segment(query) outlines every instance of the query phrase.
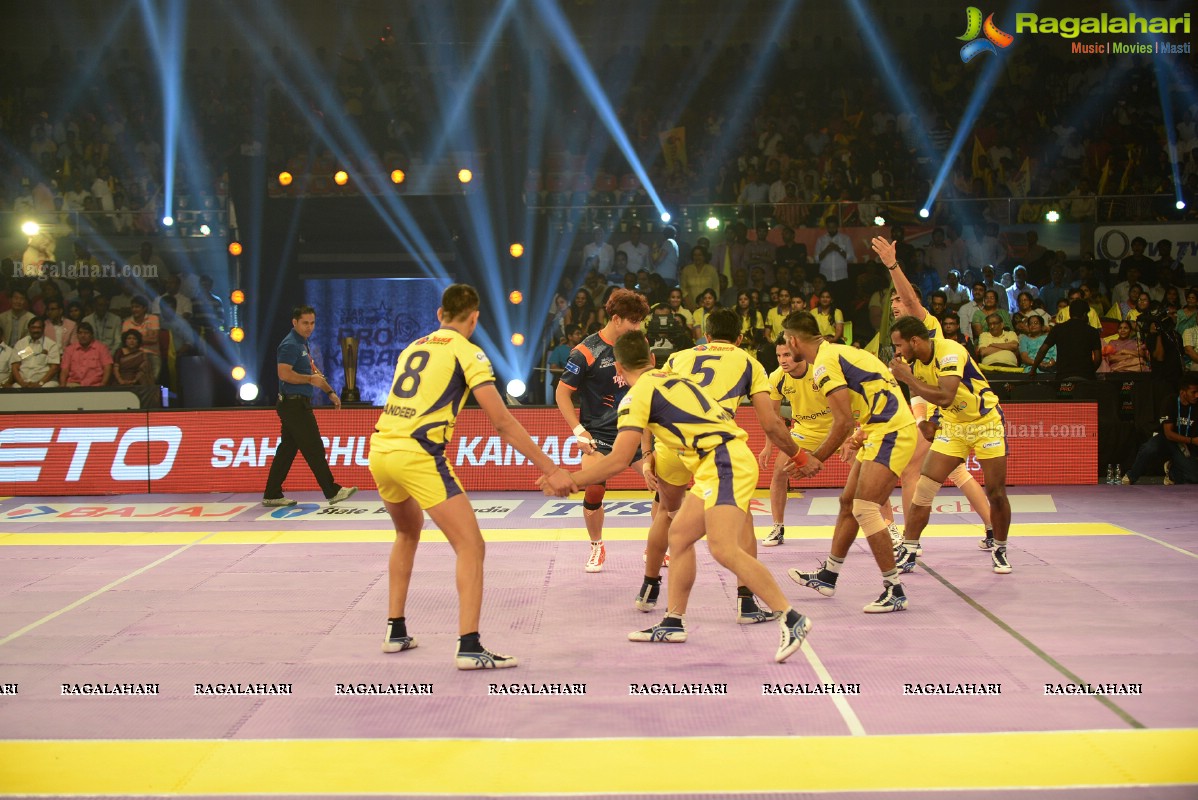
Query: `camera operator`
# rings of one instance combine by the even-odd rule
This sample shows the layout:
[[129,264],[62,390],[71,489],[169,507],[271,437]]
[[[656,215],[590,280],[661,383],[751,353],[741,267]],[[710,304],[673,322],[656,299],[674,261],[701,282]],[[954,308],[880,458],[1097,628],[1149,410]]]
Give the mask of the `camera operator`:
[[1167,384],[1170,391],[1176,391],[1184,370],[1182,355],[1183,347],[1181,337],[1176,330],[1175,312],[1171,312],[1158,303],[1154,302],[1147,313],[1141,315],[1137,321],[1137,330],[1150,358],[1150,368],[1155,380]]
[[1180,391],[1165,398],[1161,405],[1160,416],[1161,430],[1140,447],[1134,462],[1122,481],[1125,486],[1135,484],[1142,474],[1150,468],[1164,462],[1165,484],[1182,483],[1198,483],[1198,427],[1195,423],[1195,410],[1198,406],[1198,375],[1190,373],[1180,380]]

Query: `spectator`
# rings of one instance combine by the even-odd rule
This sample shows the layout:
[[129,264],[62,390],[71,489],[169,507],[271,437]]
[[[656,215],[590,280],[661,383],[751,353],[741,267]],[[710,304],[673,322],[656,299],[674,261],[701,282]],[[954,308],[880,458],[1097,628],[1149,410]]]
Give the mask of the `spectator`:
[[707,253],[702,247],[696,246],[691,250],[691,263],[682,269],[679,284],[682,291],[684,304],[695,310],[699,307],[699,299],[704,291],[712,291],[714,300],[715,293],[719,288],[719,273],[714,265],[707,262]]
[[1198,288],[1191,287],[1185,290],[1185,303],[1179,310],[1178,314],[1177,329],[1180,333],[1184,333],[1191,328],[1198,327]]
[[1077,289],[1071,289],[1067,298],[1067,305],[1059,309],[1055,320],[1058,325],[1070,319],[1073,313],[1073,301],[1078,300],[1085,304],[1087,309],[1086,320],[1091,327],[1097,330],[1101,330],[1101,322],[1096,312],[1084,299],[1082,290]]
[[165,289],[163,294],[153,300],[150,310],[152,314],[161,316],[161,299],[168,296],[175,298],[177,314],[186,319],[191,319],[193,315],[193,306],[191,300],[180,292],[180,278],[175,275],[168,275],[164,281]]
[[565,339],[551,351],[546,364],[552,377],[553,388],[555,389],[568,361],[570,352],[581,342],[583,338],[581,326],[573,324],[567,327]]
[[691,312],[683,305],[682,290],[676,287],[671,289],[668,295],[667,302],[670,312],[680,319],[685,326],[685,330],[689,333],[693,327],[693,318]]
[[848,264],[857,262],[851,239],[840,231],[840,220],[838,216],[832,215],[826,219],[826,233],[817,240],[815,250],[820,272],[824,275],[829,283],[835,284],[848,278]]
[[[1142,279],[1146,283],[1143,287],[1146,292],[1148,286],[1156,283],[1157,262],[1152,259],[1145,254],[1147,243],[1143,237],[1137,236],[1130,242],[1131,254],[1123,258],[1120,267],[1120,273],[1126,276],[1124,283],[1130,284]],[[1125,295],[1125,290],[1121,295],[1120,290],[1121,282],[1113,291],[1113,295],[1120,294],[1120,299]],[[1135,269],[1135,277],[1132,276],[1132,269]]]
[[764,320],[759,310],[752,304],[750,295],[744,291],[740,291],[737,295],[734,309],[740,321],[741,340],[740,344],[741,348],[754,355],[764,342]]
[[651,252],[652,271],[661,276],[667,287],[677,286],[678,278],[679,248],[677,242],[677,230],[672,226],[668,225],[663,228],[661,244]]
[[1150,366],[1153,377],[1171,388],[1177,386],[1184,373],[1182,340],[1175,330],[1175,319],[1157,305],[1138,320],[1141,336],[1148,354]]
[[1179,392],[1166,398],[1163,402],[1160,413],[1161,431],[1141,446],[1133,464],[1123,479],[1124,485],[1134,484],[1155,463],[1164,462],[1166,486],[1176,483],[1189,484],[1198,483],[1198,429],[1194,424],[1195,410],[1198,405],[1198,375],[1189,374],[1181,379]]
[[1146,351],[1139,339],[1135,336],[1132,323],[1123,320],[1118,327],[1118,331],[1115,337],[1104,342],[1102,349],[1103,362],[1099,368],[1099,372],[1147,372]]
[[927,310],[938,320],[942,321],[945,314],[948,309],[947,297],[942,290],[936,289],[928,295],[928,303]]
[[1039,288],[1027,282],[1027,269],[1021,265],[1014,268],[1013,275],[1013,283],[1006,291],[1007,308],[1009,312],[1013,314],[1019,310],[1018,297],[1019,293],[1028,293],[1034,299],[1039,297]]
[[111,377],[113,361],[108,349],[102,344],[96,341],[92,327],[86,323],[82,323],[77,327],[77,339],[66,347],[62,355],[62,383],[69,387],[95,387],[108,385]]
[[131,301],[131,316],[122,323],[122,333],[135,329],[141,336],[143,350],[148,358],[152,372],[152,376],[157,377],[161,364],[161,358],[159,343],[160,317],[148,313],[148,304],[145,298],[141,296],[135,296]]
[[1186,370],[1193,372],[1198,372],[1198,326],[1191,326],[1182,334],[1183,350],[1187,360]]
[[27,293],[19,287],[13,287],[9,293],[10,308],[0,314],[0,339],[11,347],[15,347],[16,342],[28,335],[28,325],[35,315],[27,309],[29,302]]
[[771,296],[775,298],[776,305],[767,312],[765,319],[765,342],[775,341],[783,329],[783,322],[791,312],[791,294],[788,289],[778,287],[776,295],[773,287],[771,287]]
[[[781,227],[781,236],[783,244],[776,249],[774,254],[775,266],[785,266],[793,276],[805,278],[809,264],[806,245],[795,242],[795,229],[787,224]],[[764,268],[761,273],[764,282]],[[759,269],[755,266],[752,271]]]
[[606,242],[607,232],[602,226],[597,225],[592,228],[592,242],[586,244],[583,249],[583,274],[592,269],[596,270],[605,277],[612,273],[614,265],[614,251],[611,245]]
[[944,228],[938,227],[933,230],[931,243],[926,247],[925,256],[929,267],[937,273],[936,286],[939,286],[941,281],[946,278],[949,270],[953,268],[953,254],[947,243]]
[[771,229],[766,221],[759,221],[755,228],[755,239],[745,245],[745,260],[749,268],[756,266],[767,268],[775,263],[777,247],[767,239]]
[[[225,314],[224,305],[221,299],[213,290],[213,279],[208,275],[201,275],[198,280],[200,289],[192,303],[192,323],[198,327],[209,327],[219,330],[223,330],[225,325]],[[177,295],[181,301],[187,297],[181,290]]]
[[64,317],[64,309],[62,299],[50,299],[46,304],[45,337],[56,343],[61,351],[65,353],[66,348],[75,341],[76,333],[76,323]]
[[972,322],[976,313],[981,309],[984,303],[984,297],[986,290],[985,286],[981,281],[973,283],[971,300],[963,305],[958,310],[959,319],[964,322],[961,326],[963,334],[968,341],[976,341],[972,327]]
[[[1113,287],[1111,294],[1112,305],[1123,305],[1127,303],[1131,287],[1136,286],[1143,292],[1148,292],[1148,285],[1140,281],[1142,273],[1141,264],[1153,262],[1145,256],[1139,261],[1128,263],[1134,256],[1128,256],[1124,261],[1126,279]],[[1145,241],[1140,237],[1136,237],[1137,241],[1141,242]]]
[[577,326],[585,330],[593,323],[597,321],[597,316],[592,297],[586,289],[579,289],[575,294],[573,302],[567,310],[563,318],[563,324],[566,331],[572,326]]
[[986,315],[987,330],[980,334],[977,352],[982,358],[981,367],[1017,367],[1019,363],[1018,355],[1019,347],[1019,339],[1015,333],[1005,328],[1004,320],[995,310]]
[[965,336],[960,323],[959,315],[953,311],[947,311],[942,321],[942,327],[945,338],[958,343],[965,347],[972,357],[976,358],[972,342]]
[[1091,326],[1086,318],[1088,307],[1083,299],[1078,298],[1070,303],[1068,320],[1059,323],[1050,330],[1038,353],[1030,371],[1034,376],[1051,347],[1057,346],[1057,375],[1061,380],[1094,379],[1096,369],[1101,359],[1101,341],[1098,330]]
[[41,317],[36,317],[28,323],[28,335],[17,341],[11,361],[12,378],[16,388],[50,388],[59,386],[57,379],[60,371],[61,351],[56,343],[44,337],[45,323]]
[[731,276],[736,269],[749,267],[747,255],[747,229],[743,223],[737,222],[726,226],[724,232],[724,241],[716,246],[713,252],[709,254],[718,273]]
[[94,311],[82,320],[92,327],[96,340],[107,348],[114,353],[120,346],[120,336],[122,321],[116,314],[109,312],[109,296],[99,292],[94,299]]
[[1040,299],[1046,309],[1055,309],[1059,300],[1067,297],[1069,288],[1066,269],[1064,265],[1058,264],[1051,268],[1051,282],[1040,289]]
[[1137,308],[1140,296],[1147,296],[1139,284],[1132,284],[1128,289],[1126,300],[1114,303],[1106,313],[1106,318],[1118,321],[1127,319],[1131,316],[1134,320],[1134,314]]
[[1025,334],[1029,332],[1027,323],[1030,318],[1036,317],[1041,320],[1041,329],[1045,334],[1049,328],[1050,316],[1042,309],[1036,308],[1032,296],[1027,292],[1021,292],[1017,298],[1017,309],[1012,318],[1012,328],[1018,334]]
[[12,360],[15,354],[15,350],[2,340],[0,340],[0,390],[7,389],[11,387],[13,379]]
[[1003,323],[1004,328],[1008,330],[1012,329],[1010,316],[1006,309],[999,306],[998,301],[999,293],[992,289],[986,289],[983,296],[983,305],[973,316],[971,323],[975,339],[980,343],[984,329],[988,329],[990,324],[989,317],[996,314]]
[[915,249],[915,260],[910,278],[911,283],[919,290],[922,297],[926,297],[939,288],[942,280],[942,274],[929,262],[923,250]]
[[143,348],[143,341],[140,332],[136,329],[132,328],[122,332],[122,345],[114,355],[116,383],[120,385],[153,385],[155,379],[152,365]]
[[725,286],[725,280],[721,275],[721,284],[723,288],[718,298],[719,306],[727,308],[736,308],[738,295],[748,289],[747,273],[742,269],[738,269],[734,271],[731,283]]
[[834,344],[843,344],[844,317],[841,311],[835,307],[831,290],[825,289],[819,293],[816,306],[812,312],[819,326],[821,335],[828,341]]
[[692,334],[696,344],[707,343],[705,323],[707,318],[718,306],[715,292],[711,289],[706,289],[698,295],[698,304],[692,316],[693,320]]
[[954,311],[958,310],[962,305],[970,301],[971,297],[969,289],[960,283],[960,273],[955,269],[951,269],[948,274],[947,283],[939,289],[944,293],[947,307]]
[[[154,278],[166,279],[167,272],[164,262],[154,251],[153,244],[149,241],[144,241],[140,244],[138,253],[132,260],[133,265],[141,267],[135,274],[139,274],[143,279]],[[114,303],[114,309],[118,305]]]
[[619,245],[616,251],[625,253],[628,269],[635,272],[650,268],[650,247],[641,240],[642,234],[642,226],[638,223],[633,223],[629,229],[629,239]]
[[[1047,330],[1043,318],[1036,315],[1032,315],[1027,318],[1026,333],[1019,335],[1019,361],[1024,367],[1025,372],[1029,373],[1041,346],[1047,337]],[[1056,361],[1056,346],[1049,348],[1039,367],[1047,372],[1055,369]]]

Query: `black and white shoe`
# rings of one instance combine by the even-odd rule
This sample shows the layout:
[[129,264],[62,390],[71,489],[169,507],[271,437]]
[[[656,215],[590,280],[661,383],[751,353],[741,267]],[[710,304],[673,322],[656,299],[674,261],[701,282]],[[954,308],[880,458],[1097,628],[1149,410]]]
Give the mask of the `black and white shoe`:
[[475,670],[512,668],[518,666],[518,660],[514,657],[496,654],[484,649],[480,652],[463,652],[459,650],[456,656],[456,665],[459,670]]
[[1012,568],[1007,557],[1007,546],[1004,544],[998,546],[991,552],[993,571],[998,574],[1008,574],[1012,572]]
[[812,622],[807,616],[799,614],[797,619],[790,625],[784,618],[779,621],[781,633],[778,649],[775,655],[775,661],[780,663],[784,661],[801,648],[803,642],[813,626]]
[[656,606],[659,596],[661,587],[659,583],[654,583],[644,580],[636,598],[634,602],[637,609],[643,612],[648,612],[653,610]]
[[887,584],[878,599],[867,605],[862,609],[866,613],[887,613],[905,610],[908,602],[901,584]]

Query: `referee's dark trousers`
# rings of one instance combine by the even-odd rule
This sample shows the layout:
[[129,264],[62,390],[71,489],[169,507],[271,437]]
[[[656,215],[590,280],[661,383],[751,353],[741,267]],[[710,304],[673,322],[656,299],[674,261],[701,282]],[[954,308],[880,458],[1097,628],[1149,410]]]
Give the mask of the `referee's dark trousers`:
[[283,498],[283,484],[290,470],[297,451],[302,453],[326,498],[332,498],[341,488],[335,481],[328,465],[316,420],[309,399],[301,396],[285,396],[278,402],[276,410],[281,422],[281,440],[274,455],[264,494],[265,499]]

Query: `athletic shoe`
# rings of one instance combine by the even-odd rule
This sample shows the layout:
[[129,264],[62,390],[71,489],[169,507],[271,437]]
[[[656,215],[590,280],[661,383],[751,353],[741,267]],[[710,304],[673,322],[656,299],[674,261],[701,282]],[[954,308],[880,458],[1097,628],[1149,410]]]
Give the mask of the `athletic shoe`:
[[335,505],[348,499],[354,495],[357,491],[357,487],[342,487],[333,497],[328,499],[329,506]]
[[585,571],[589,573],[596,573],[602,571],[603,566],[605,559],[605,544],[591,544],[591,552],[585,567]]
[[909,549],[904,545],[900,545],[895,551],[895,565],[900,573],[909,573],[915,570],[917,554],[915,550]]
[[907,606],[907,599],[901,584],[887,584],[877,600],[867,605],[863,609],[865,613],[886,613],[904,610]]
[[1124,474],[1120,481],[1121,485],[1128,486],[1132,485],[1132,481],[1128,475]]
[[[667,552],[663,558],[662,568],[668,568],[670,563],[670,556]],[[647,550],[643,552],[642,559],[643,563],[647,563]]]
[[1170,475],[1171,467],[1171,462],[1167,461],[1164,464],[1164,476],[1163,485],[1169,486],[1174,485],[1174,482]]
[[485,649],[481,652],[475,653],[471,652],[465,653],[459,651],[455,658],[457,669],[464,670],[500,669],[516,667],[519,661],[514,657],[496,654]]
[[1007,549],[1005,545],[995,547],[991,554],[992,556],[993,571],[998,574],[1008,574],[1013,572],[1007,557]]
[[643,612],[648,612],[654,609],[658,601],[661,587],[660,583],[652,584],[645,580],[634,602],[637,609]]
[[892,547],[898,548],[897,547],[902,544],[904,538],[902,533],[895,522],[888,523],[888,529],[892,543]]
[[629,640],[639,642],[672,643],[681,643],[687,641],[687,633],[684,627],[667,626],[660,623],[650,628],[639,631],[635,631],[628,634]]
[[785,619],[780,620],[781,635],[778,649],[775,655],[775,662],[783,662],[799,649],[813,625],[809,618],[800,614],[797,621],[792,625],[788,625]]
[[284,497],[280,497],[278,498],[264,498],[261,503],[264,507],[288,507],[298,505],[296,500]]
[[388,633],[384,641],[382,647],[383,652],[388,653],[399,652],[416,648],[418,644],[414,637],[408,636],[392,636],[389,629]]
[[836,588],[835,581],[830,582],[818,576],[827,572],[826,561],[821,563],[818,571],[804,572],[794,568],[788,570],[788,574],[795,582],[816,590],[822,595],[829,597],[833,596]]
[[989,551],[995,549],[995,541],[992,536],[988,536],[979,541],[978,548],[984,550]]
[[784,524],[778,523],[774,523],[770,532],[761,542],[762,546],[770,547],[784,544],[785,529]]
[[780,619],[782,615],[780,611],[771,611],[762,609],[758,607],[750,611],[743,610],[738,608],[737,624],[756,624]]

